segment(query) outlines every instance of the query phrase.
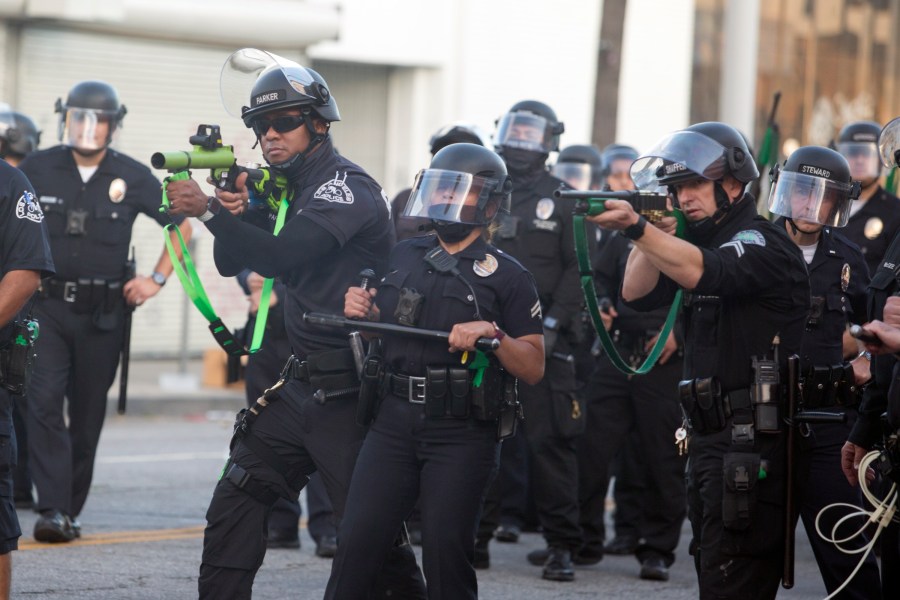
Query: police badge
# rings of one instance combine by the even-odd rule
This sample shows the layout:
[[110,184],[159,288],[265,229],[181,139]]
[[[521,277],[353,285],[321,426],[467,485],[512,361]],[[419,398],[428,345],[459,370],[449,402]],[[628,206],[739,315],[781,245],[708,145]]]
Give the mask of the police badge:
[[851,269],[848,263],[845,263],[842,268],[841,275],[841,288],[842,292],[846,292],[849,286],[851,273]]
[[122,178],[116,178],[110,183],[109,192],[109,199],[114,203],[120,203],[124,200],[127,190],[127,184]]
[[487,277],[495,272],[498,267],[498,261],[492,254],[486,254],[485,259],[481,261],[475,261],[473,265],[473,270],[475,274],[481,277]]
[[537,203],[536,210],[536,216],[542,220],[548,220],[552,215],[555,208],[555,201],[549,198],[543,198]]
[[872,240],[876,239],[882,232],[884,228],[884,222],[878,217],[873,217],[868,219],[864,227],[864,235],[867,239]]

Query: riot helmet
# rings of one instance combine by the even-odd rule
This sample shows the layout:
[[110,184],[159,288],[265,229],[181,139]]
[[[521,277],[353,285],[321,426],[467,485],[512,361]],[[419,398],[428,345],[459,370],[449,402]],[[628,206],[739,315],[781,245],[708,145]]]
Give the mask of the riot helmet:
[[882,130],[878,139],[878,146],[883,166],[889,169],[896,167],[900,168],[900,116],[890,121]]
[[41,134],[34,122],[28,116],[12,110],[6,105],[0,105],[0,158],[22,158],[38,148]]
[[832,149],[818,146],[805,146],[794,151],[781,167],[775,166],[770,173],[771,186],[768,203],[769,211],[795,221],[804,221],[832,227],[844,227],[849,219],[852,200],[859,198],[860,186],[859,181],[852,181],[850,165],[843,155]]
[[564,124],[558,121],[556,114],[549,106],[541,102],[532,100],[525,100],[514,104],[506,114],[498,121],[495,139],[495,145],[500,152],[510,149],[518,149],[545,155],[558,150],[560,136],[564,131]]
[[604,148],[602,152],[602,172],[605,186],[612,190],[614,185],[619,189],[613,191],[622,191],[622,189],[634,189],[634,184],[631,179],[630,170],[632,164],[639,156],[638,151],[630,146],[613,143]]
[[450,144],[459,143],[468,143],[486,146],[485,138],[477,126],[464,123],[453,123],[440,128],[431,137],[429,142],[430,152],[433,156],[439,151]]
[[[120,127],[127,111],[125,106],[120,102],[116,89],[105,81],[88,80],[76,84],[70,91],[64,104],[59,97],[56,102],[55,111],[60,114],[59,129],[59,140],[81,154],[95,154],[103,150],[111,143],[115,131]],[[106,128],[103,136],[104,124]]]
[[880,176],[880,160],[878,144],[879,135],[882,129],[880,125],[873,121],[857,121],[845,125],[840,131],[834,143],[834,148],[848,160],[853,179],[870,183]]
[[503,160],[494,152],[479,145],[467,143],[457,143],[445,147],[434,156],[429,167],[418,173],[402,216],[428,218],[434,223],[456,223],[469,226],[468,231],[477,226],[489,225],[500,210],[509,212],[511,199],[512,183]]
[[558,178],[563,180],[574,189],[578,190],[599,189],[602,178],[601,171],[602,159],[600,151],[594,145],[571,145],[560,151],[556,163],[551,169],[551,173]]
[[[283,134],[304,124],[309,134],[309,143],[306,150],[295,155],[288,160],[271,166],[289,173],[298,160],[303,158],[328,136],[327,129],[332,121],[340,121],[340,114],[335,100],[332,96],[325,80],[318,72],[283,57],[264,51],[252,48],[245,48],[232,53],[226,60],[220,75],[220,92],[223,103],[229,114],[241,118],[247,127],[253,129],[258,140],[272,128]],[[264,117],[270,112],[294,107],[300,108],[300,117],[283,116],[270,120]],[[320,119],[326,123],[326,133],[319,133],[316,129],[314,119]],[[249,89],[249,106],[245,103]]]
[[722,122],[703,122],[665,136],[648,152],[637,159],[631,167],[632,180],[639,189],[654,191],[659,187],[667,187],[675,208],[680,209],[676,186],[693,180],[702,179],[713,182],[716,210],[712,216],[689,224],[699,242],[710,235],[716,223],[731,210],[732,201],[722,186],[723,179],[729,175],[745,186],[759,176],[759,171],[742,135],[734,128]]

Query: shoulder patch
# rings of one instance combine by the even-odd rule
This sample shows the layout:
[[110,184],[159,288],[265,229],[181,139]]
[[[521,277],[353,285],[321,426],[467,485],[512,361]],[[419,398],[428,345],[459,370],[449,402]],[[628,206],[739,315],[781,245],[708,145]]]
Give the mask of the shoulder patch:
[[731,241],[736,241],[745,244],[756,245],[764,247],[766,246],[765,237],[759,231],[753,230],[745,230],[739,232],[732,237]]
[[44,219],[44,215],[39,204],[36,200],[34,194],[26,190],[17,201],[15,210],[17,218],[30,220],[39,224]]
[[335,178],[321,185],[313,194],[313,198],[325,200],[329,202],[344,204],[351,204],[355,201],[352,191],[346,184],[347,172],[345,171],[342,179],[339,172],[335,172]]

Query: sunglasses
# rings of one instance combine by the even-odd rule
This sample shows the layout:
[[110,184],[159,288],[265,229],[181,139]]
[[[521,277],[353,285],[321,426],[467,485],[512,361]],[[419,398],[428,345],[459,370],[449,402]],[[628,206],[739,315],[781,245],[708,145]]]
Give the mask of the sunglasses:
[[279,133],[285,133],[296,129],[302,125],[305,121],[305,117],[301,115],[283,115],[270,119],[260,118],[256,119],[252,122],[251,127],[258,137],[262,137],[272,128]]

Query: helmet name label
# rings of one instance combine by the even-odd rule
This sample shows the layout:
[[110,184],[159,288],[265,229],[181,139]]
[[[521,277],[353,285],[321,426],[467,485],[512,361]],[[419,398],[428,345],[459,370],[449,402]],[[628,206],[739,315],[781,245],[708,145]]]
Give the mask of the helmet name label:
[[678,163],[672,163],[665,166],[665,174],[668,175],[688,170],[685,165]]
[[819,167],[812,165],[801,164],[799,168],[800,173],[813,175],[819,177],[828,178],[828,179],[832,178],[832,173],[830,170]]
[[254,97],[254,106],[258,106],[269,103],[284,100],[286,96],[284,90],[276,90],[263,93]]

